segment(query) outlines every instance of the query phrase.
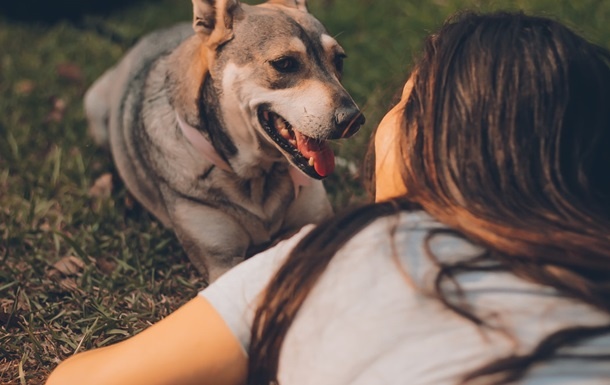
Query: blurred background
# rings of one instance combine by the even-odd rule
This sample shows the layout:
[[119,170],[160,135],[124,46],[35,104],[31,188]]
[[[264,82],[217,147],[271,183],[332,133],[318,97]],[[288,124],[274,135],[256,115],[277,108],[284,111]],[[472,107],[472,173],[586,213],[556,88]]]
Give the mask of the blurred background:
[[[191,18],[191,3],[187,0],[0,0],[0,384],[39,384],[59,361],[76,352],[113,343],[136,333],[190,299],[205,283],[190,265],[175,238],[131,198],[116,175],[109,154],[95,147],[88,138],[81,100],[87,87],[143,34]],[[309,0],[309,7],[346,49],[344,84],[364,111],[368,122],[357,136],[335,147],[340,158],[336,172],[325,182],[336,210],[369,199],[362,182],[362,162],[372,129],[396,100],[424,37],[435,30],[448,15],[460,10],[521,10],[558,19],[597,44],[610,47],[610,0],[519,0],[491,1],[461,0]]]
[[0,6],[0,11],[8,18],[26,21],[54,22],[60,20],[78,20],[82,15],[95,13],[102,14],[107,14],[125,6],[133,5],[138,0],[87,0],[83,1],[75,0],[58,0],[54,1],[34,0],[22,0],[18,1],[4,1]]

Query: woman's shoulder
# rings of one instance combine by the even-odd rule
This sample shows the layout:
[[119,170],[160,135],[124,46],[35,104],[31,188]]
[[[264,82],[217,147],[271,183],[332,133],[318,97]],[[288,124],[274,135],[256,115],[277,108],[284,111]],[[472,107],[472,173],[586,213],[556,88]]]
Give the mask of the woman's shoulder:
[[241,263],[226,273],[213,283],[203,290],[199,294],[208,300],[225,321],[246,352],[248,350],[250,337],[250,328],[259,295],[263,292],[273,275],[279,268],[299,241],[313,229],[315,225],[306,225],[300,231],[291,237],[281,241],[273,247]]
[[382,235],[395,237],[396,235],[400,238],[403,234],[420,233],[427,233],[446,230],[447,234],[451,229],[437,220],[425,211],[417,210],[419,211],[402,211],[392,215],[384,216],[377,218],[352,237],[358,239],[374,238],[377,239],[387,239],[387,237],[378,238]]
[[384,254],[397,254],[402,261],[408,265],[413,261],[423,258],[424,254],[431,253],[441,260],[453,260],[466,258],[481,253],[482,249],[424,211],[404,211],[397,214],[378,218],[352,237],[347,243],[343,250],[343,254],[363,253],[368,255],[373,250],[377,255]]

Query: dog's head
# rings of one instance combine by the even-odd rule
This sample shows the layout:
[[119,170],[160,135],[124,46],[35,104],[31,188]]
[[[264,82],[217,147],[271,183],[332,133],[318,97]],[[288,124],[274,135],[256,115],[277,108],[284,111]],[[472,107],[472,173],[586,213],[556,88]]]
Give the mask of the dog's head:
[[335,39],[328,34],[322,24],[308,13],[305,0],[274,0],[252,7],[235,0],[194,0],[194,28],[200,37],[206,50],[209,73],[217,89],[224,125],[245,163],[276,159],[281,155],[311,178],[322,179],[334,170],[334,155],[326,140],[351,137],[365,121],[354,101],[340,83],[345,53]]

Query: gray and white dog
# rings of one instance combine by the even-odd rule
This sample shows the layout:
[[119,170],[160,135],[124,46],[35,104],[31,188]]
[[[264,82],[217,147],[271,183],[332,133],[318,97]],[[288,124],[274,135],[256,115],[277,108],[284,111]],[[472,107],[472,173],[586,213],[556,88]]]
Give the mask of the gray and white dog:
[[129,191],[165,225],[173,229],[194,265],[212,281],[254,251],[308,223],[317,223],[333,213],[321,180],[334,170],[334,156],[326,140],[350,137],[365,121],[357,106],[340,83],[344,51],[318,20],[308,13],[305,0],[273,0],[254,6],[234,0],[193,0],[194,22],[150,34],[144,38],[115,66],[94,83],[85,96],[85,107],[91,133],[97,143],[110,148],[117,168]]

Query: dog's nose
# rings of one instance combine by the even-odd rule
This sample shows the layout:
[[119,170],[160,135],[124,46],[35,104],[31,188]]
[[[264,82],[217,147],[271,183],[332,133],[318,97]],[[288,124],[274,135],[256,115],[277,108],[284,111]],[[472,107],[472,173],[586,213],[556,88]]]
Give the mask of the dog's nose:
[[338,108],[335,112],[335,119],[336,127],[335,134],[333,139],[348,138],[355,134],[365,122],[365,117],[357,107],[352,103],[350,103],[345,106]]

